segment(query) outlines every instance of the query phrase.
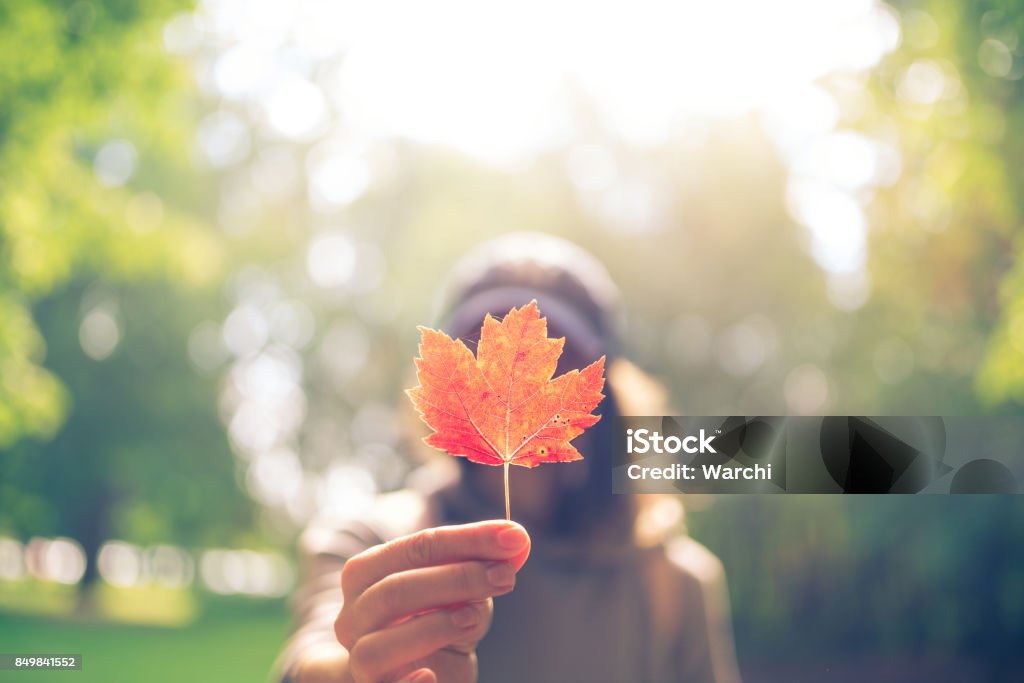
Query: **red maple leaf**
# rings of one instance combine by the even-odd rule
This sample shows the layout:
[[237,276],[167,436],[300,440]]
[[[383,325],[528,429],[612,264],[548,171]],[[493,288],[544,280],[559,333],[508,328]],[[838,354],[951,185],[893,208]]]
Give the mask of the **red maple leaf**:
[[489,314],[484,319],[476,358],[461,340],[454,340],[442,332],[421,326],[420,357],[416,359],[418,386],[406,391],[423,420],[433,431],[424,441],[433,447],[486,465],[505,466],[506,515],[509,519],[508,470],[510,463],[531,468],[543,462],[567,462],[583,459],[570,441],[601,418],[591,413],[603,398],[604,356],[582,370],[572,370],[552,379],[565,339],[548,339],[546,319],[541,317],[536,301],[520,308],[514,308],[499,322]]

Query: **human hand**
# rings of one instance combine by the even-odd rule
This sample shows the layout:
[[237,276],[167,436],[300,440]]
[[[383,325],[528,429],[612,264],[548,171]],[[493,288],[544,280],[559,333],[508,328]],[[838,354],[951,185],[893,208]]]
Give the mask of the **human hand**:
[[473,683],[476,679],[475,647],[490,626],[493,608],[492,597],[510,592],[515,584],[515,574],[524,564],[530,552],[530,539],[524,528],[511,521],[489,521],[426,529],[374,547],[349,559],[340,572],[344,604],[335,622],[335,635],[348,654],[346,679],[358,683]]

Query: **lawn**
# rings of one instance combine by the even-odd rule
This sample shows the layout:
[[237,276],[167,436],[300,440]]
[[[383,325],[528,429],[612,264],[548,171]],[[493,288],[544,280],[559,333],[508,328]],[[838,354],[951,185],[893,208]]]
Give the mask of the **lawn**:
[[68,683],[138,681],[152,683],[190,681],[244,682],[266,681],[273,662],[287,633],[288,618],[283,601],[239,598],[212,598],[208,596],[190,606],[191,618],[180,625],[162,625],[127,623],[106,618],[84,619],[71,616],[33,614],[0,605],[0,653],[64,654],[79,653],[84,657],[82,671],[33,672],[0,671],[0,681],[19,681]]

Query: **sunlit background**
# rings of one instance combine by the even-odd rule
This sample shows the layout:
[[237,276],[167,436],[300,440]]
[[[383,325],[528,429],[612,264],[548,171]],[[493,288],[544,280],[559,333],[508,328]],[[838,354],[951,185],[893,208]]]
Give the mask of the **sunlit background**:
[[[416,461],[401,389],[409,384],[417,325],[435,321],[438,291],[455,260],[486,238],[526,228],[576,240],[604,261],[623,291],[628,323],[627,355],[666,386],[674,409],[693,414],[970,414],[1019,412],[1024,396],[1024,271],[1017,259],[1022,211],[1024,12],[1011,1],[658,2],[558,3],[255,1],[79,2],[24,3],[0,14],[0,410],[0,634],[35,650],[54,632],[78,643],[74,614],[130,639],[149,631],[118,631],[122,623],[148,624],[189,658],[204,661],[211,633],[229,633],[242,619],[265,651],[255,659],[241,637],[222,637],[229,653],[217,681],[264,675],[287,630],[282,599],[295,585],[294,538],[310,520],[357,517],[378,492],[399,489]],[[1011,670],[1024,619],[1022,506],[1011,499],[883,500],[694,498],[688,502],[688,531],[721,555],[730,578],[739,656],[747,680],[990,680]],[[101,663],[82,672],[104,678],[102,628],[83,642]],[[152,680],[160,680],[143,646],[133,661]]]

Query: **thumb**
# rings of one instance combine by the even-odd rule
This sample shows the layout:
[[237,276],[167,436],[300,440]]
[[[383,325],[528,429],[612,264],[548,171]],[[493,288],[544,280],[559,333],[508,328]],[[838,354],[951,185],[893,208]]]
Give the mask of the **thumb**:
[[517,572],[523,567],[530,554],[532,542],[526,529],[520,524],[514,521],[498,520],[500,523],[498,539],[501,544],[508,542],[512,543],[514,547],[518,547],[519,551],[512,557],[508,560],[513,567]]

